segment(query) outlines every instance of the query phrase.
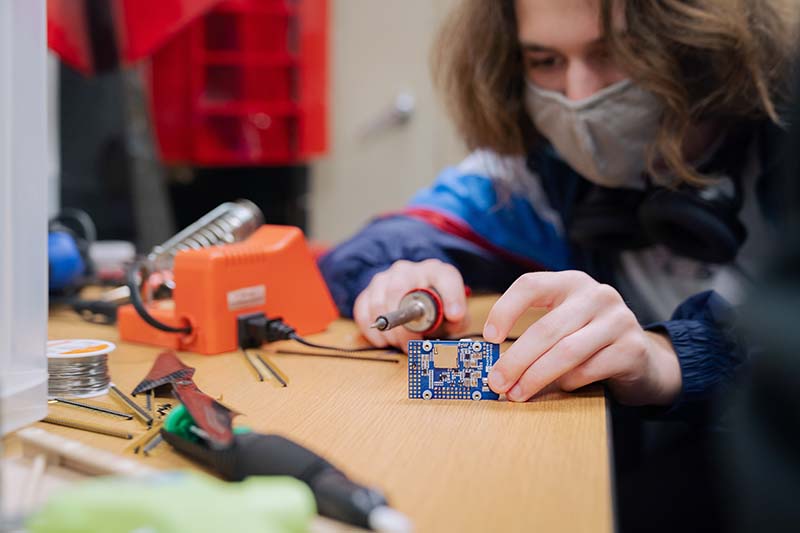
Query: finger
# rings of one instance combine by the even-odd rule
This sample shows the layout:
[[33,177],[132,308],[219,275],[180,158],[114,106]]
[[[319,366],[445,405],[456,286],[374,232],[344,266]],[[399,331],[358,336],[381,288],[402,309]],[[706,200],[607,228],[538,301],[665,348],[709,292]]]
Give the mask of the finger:
[[384,292],[384,307],[380,309],[380,314],[396,309],[403,296],[411,290],[418,287],[426,287],[428,284],[427,277],[418,263],[402,260],[394,263],[388,271],[385,279]]
[[[577,367],[614,342],[617,333],[606,321],[596,320],[575,332],[563,338],[531,365],[525,371],[519,380],[507,393],[508,399],[514,401],[525,401],[543,389],[548,385]],[[597,371],[603,372],[602,365]]]
[[642,337],[630,336],[621,339],[600,351],[597,355],[574,369],[559,380],[559,384],[566,390],[573,390],[600,381],[606,381],[612,393],[617,400],[626,405],[667,405],[674,400],[675,392],[662,396],[658,383],[648,380],[647,365],[645,354],[646,348]]
[[528,273],[520,276],[498,300],[492,308],[484,326],[484,338],[491,342],[499,343],[503,341],[514,324],[525,311],[533,306],[553,308],[567,298],[574,291],[590,283],[596,283],[585,273],[573,271],[566,272],[538,272]]
[[444,330],[448,336],[453,337],[468,331],[471,320],[470,316],[466,313],[463,318],[459,321],[455,322],[447,321],[444,322]]
[[584,297],[582,293],[577,293],[534,323],[504,352],[489,374],[489,386],[496,392],[507,392],[520,378],[525,371],[546,352],[562,339],[587,325],[598,314],[599,306],[597,300]]
[[370,312],[373,312],[382,305],[385,298],[386,289],[388,285],[390,277],[390,270],[378,273],[374,276],[365,291],[369,299],[369,308]]
[[445,319],[451,322],[458,322],[462,320],[466,313],[466,297],[463,279],[459,271],[452,265],[437,261],[438,264],[428,271],[428,279],[429,285],[435,288],[441,297],[444,310]]
[[559,380],[559,384],[562,389],[566,391],[573,391],[587,385],[607,379],[623,373],[626,365],[622,352],[618,346],[612,345],[601,350],[591,358],[564,375]]
[[366,323],[368,307],[368,301],[367,290],[365,289],[355,298],[353,309],[353,319],[360,327]]
[[403,352],[408,353],[408,341],[414,339],[420,339],[423,337],[417,333],[408,330],[404,328],[394,328],[385,334],[390,345],[395,346],[403,350]]

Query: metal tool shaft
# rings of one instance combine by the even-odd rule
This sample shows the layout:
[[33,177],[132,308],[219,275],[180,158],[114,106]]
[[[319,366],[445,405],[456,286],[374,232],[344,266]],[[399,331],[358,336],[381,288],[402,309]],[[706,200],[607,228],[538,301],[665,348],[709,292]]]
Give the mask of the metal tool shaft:
[[412,302],[411,304],[401,307],[394,311],[379,316],[371,327],[383,331],[399,326],[418,319],[424,316],[426,311],[424,305],[419,302]]
[[160,433],[159,433],[143,447],[143,455],[148,456],[153,449],[163,442],[163,438]]
[[124,405],[131,409],[134,416],[148,426],[152,426],[153,422],[153,418],[140,406],[127,396],[114,385],[112,384],[109,388],[110,395]]
[[127,420],[131,420],[133,416],[125,413],[102,407],[96,406],[62,398],[53,398],[51,401],[55,403],[60,403],[69,406],[89,410],[100,413],[121,418]]
[[283,387],[287,387],[288,383],[287,382],[274,367],[273,365],[269,363],[266,357],[262,358],[259,354],[255,354],[255,356],[264,366],[272,375],[279,383]]
[[117,430],[99,425],[79,420],[70,419],[65,417],[61,417],[48,415],[41,421],[48,423],[101,434],[129,440],[132,438],[132,435],[126,431]]
[[441,302],[433,289],[416,289],[407,293],[400,301],[397,309],[378,317],[371,327],[381,331],[385,331],[401,325],[410,331],[420,333],[428,332],[442,321],[442,315]]
[[241,347],[241,352],[246,361],[257,377],[258,381],[263,382],[264,378],[261,372],[254,362],[251,354],[247,352],[247,350]]

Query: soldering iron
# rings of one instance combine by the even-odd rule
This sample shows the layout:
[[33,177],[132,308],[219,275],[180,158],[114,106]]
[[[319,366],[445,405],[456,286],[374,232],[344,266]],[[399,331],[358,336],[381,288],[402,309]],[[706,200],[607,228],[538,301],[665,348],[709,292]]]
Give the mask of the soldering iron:
[[[443,334],[440,330],[444,320],[444,315],[442,299],[438,292],[432,288],[416,288],[405,294],[400,301],[397,309],[388,313],[378,316],[371,327],[383,331],[402,325],[408,330],[426,336]],[[466,288],[465,293],[469,295],[470,291]]]

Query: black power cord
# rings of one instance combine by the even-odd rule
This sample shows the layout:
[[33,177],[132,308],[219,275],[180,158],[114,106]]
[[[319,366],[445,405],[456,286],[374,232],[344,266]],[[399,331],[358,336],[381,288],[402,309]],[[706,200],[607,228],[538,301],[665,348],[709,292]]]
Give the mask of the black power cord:
[[345,359],[359,361],[369,361],[389,363],[399,363],[399,359],[388,357],[377,357],[350,355],[345,353],[327,352],[320,352],[302,351],[279,349],[276,349],[265,352],[271,355],[273,354],[286,355],[296,355],[306,357],[317,357],[328,358]]
[[170,326],[158,320],[148,312],[141,298],[140,287],[137,279],[137,275],[141,269],[141,260],[136,260],[127,273],[127,284],[130,293],[129,297],[132,305],[139,315],[146,323],[155,328],[165,332],[189,334],[192,330],[191,326],[179,327]]
[[269,318],[262,312],[247,314],[237,317],[238,329],[238,337],[240,348],[253,348],[258,347],[265,343],[284,340],[292,340],[309,347],[348,353],[368,352],[383,350],[392,353],[400,353],[396,348],[380,348],[372,347],[350,348],[313,343],[296,334],[295,330],[279,317]]
[[313,348],[332,350],[349,353],[368,352],[379,350],[387,351],[391,353],[400,353],[396,348],[380,348],[372,347],[350,348],[335,347],[333,346],[318,344],[311,342],[295,334],[291,334],[290,340],[293,340],[303,345]]

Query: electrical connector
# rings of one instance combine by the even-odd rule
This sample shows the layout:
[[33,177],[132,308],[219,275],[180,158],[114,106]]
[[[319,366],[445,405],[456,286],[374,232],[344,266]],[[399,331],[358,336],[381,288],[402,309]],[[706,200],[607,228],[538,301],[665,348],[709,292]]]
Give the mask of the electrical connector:
[[267,318],[264,313],[259,312],[237,316],[237,337],[239,347],[244,349],[260,347],[265,341],[266,336],[265,334]]
[[237,321],[238,343],[241,348],[256,348],[265,343],[273,342],[283,340],[292,340],[295,336],[295,329],[284,323],[282,317],[268,318],[263,312],[258,312],[237,316]]
[[265,329],[266,335],[266,342],[271,342],[283,340],[292,340],[296,338],[295,329],[283,322],[282,317],[275,317],[277,318],[268,319]]

